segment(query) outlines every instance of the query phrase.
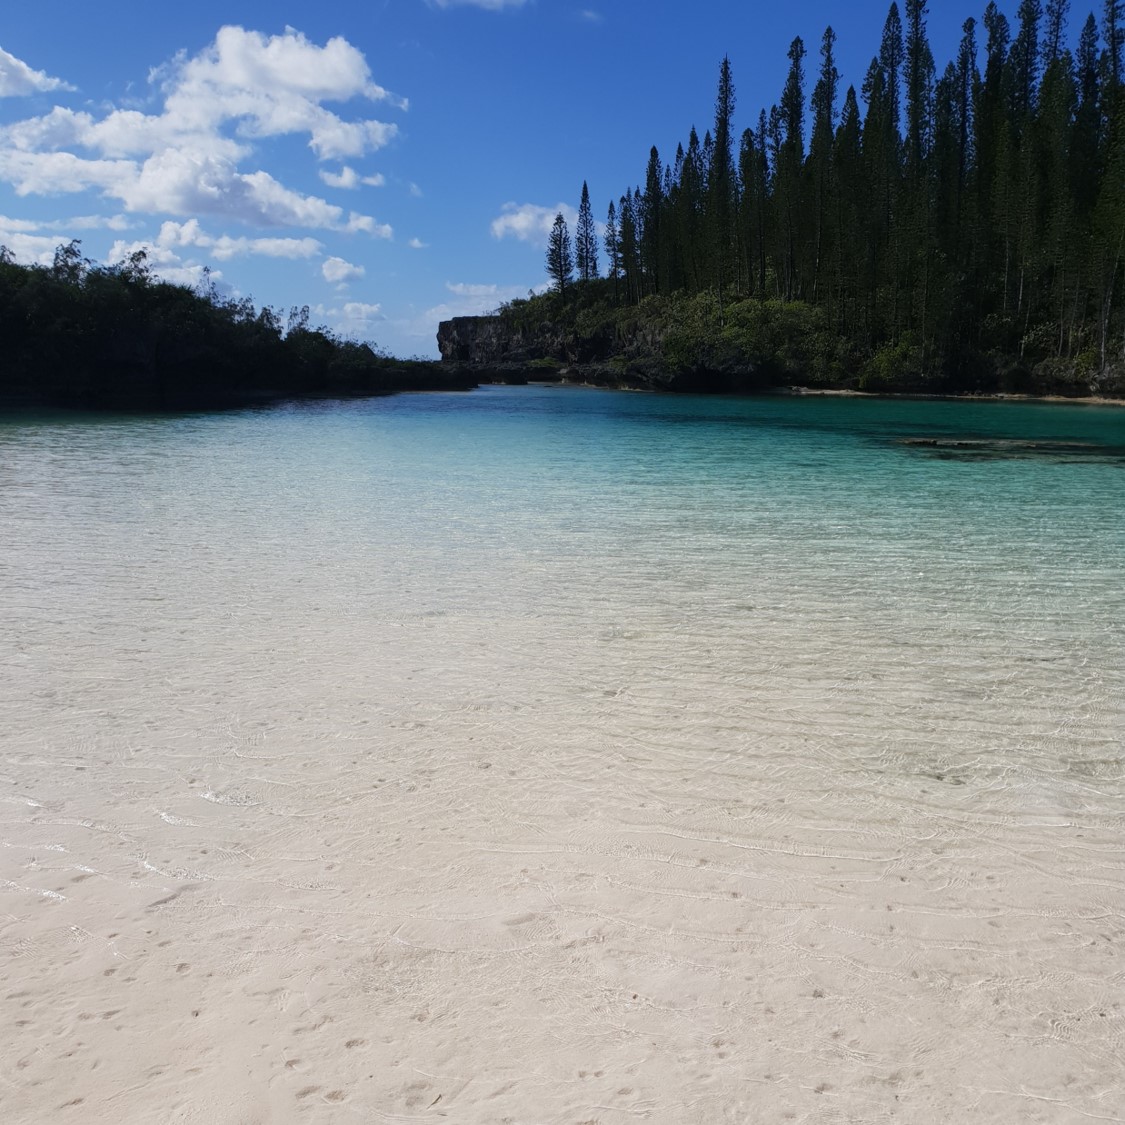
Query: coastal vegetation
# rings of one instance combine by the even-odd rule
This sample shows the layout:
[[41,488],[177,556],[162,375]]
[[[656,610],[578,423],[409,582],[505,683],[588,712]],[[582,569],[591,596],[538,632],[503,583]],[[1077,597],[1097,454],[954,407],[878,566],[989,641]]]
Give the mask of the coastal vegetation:
[[1125,391],[1125,1],[1105,0],[1100,18],[1087,16],[1072,52],[1068,45],[1069,0],[1021,0],[1015,26],[990,2],[981,21],[966,19],[956,57],[939,71],[928,43],[925,0],[905,0],[903,13],[894,2],[861,88],[844,87],[835,62],[836,34],[828,27],[822,37],[811,95],[807,92],[805,43],[794,38],[780,100],[736,135],[734,82],[729,58],[721,63],[713,123],[701,140],[694,126],[669,162],[652,146],[642,183],[610,202],[600,244],[607,268],[599,279],[597,244],[590,253],[587,186],[579,221],[581,247],[576,280],[564,218],[557,219],[546,257],[551,291],[501,308],[502,322],[526,339],[542,326],[565,345],[562,361],[586,355],[620,364],[659,362],[666,372],[755,370],[767,377],[876,389]]
[[257,309],[251,299],[224,298],[209,281],[197,290],[154,278],[142,251],[113,266],[99,265],[83,257],[77,240],[59,247],[50,266],[20,265],[0,246],[0,405],[43,405],[71,408],[166,410],[236,406],[301,396],[340,397],[410,390],[463,388],[474,383],[431,362],[392,359],[366,344],[340,338],[324,328],[310,326],[308,307],[292,308],[287,316],[267,306]]

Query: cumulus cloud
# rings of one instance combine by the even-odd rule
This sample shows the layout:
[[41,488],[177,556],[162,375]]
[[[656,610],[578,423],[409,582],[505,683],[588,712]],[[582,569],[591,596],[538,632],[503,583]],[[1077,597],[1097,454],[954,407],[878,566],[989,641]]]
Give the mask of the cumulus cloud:
[[[149,115],[130,109],[115,109],[101,117],[56,106],[50,113],[0,128],[0,174],[20,195],[94,191],[120,201],[128,212],[180,215],[214,215],[260,226],[296,226],[366,232],[390,238],[389,229],[369,217],[350,215],[324,200],[285,187],[264,170],[242,170],[261,138],[307,134],[310,149],[319,161],[361,156],[388,144],[398,127],[375,119],[346,120],[321,104],[357,99],[406,106],[374,82],[362,53],[339,36],[318,47],[292,28],[271,38],[239,27],[223,27],[211,46],[192,58],[182,54],[151,76],[164,94],[163,112]],[[340,187],[357,174],[344,165]]]
[[342,335],[355,339],[369,339],[376,325],[387,322],[379,303],[347,302],[341,306],[327,307],[318,304],[312,311],[316,316],[324,319],[330,329]]
[[557,214],[561,213],[569,225],[573,229],[577,222],[577,211],[568,204],[560,203],[552,207],[510,202],[503,205],[501,215],[491,222],[492,237],[499,239],[510,236],[537,246],[545,246]]
[[164,222],[154,244],[163,248],[179,247],[193,247],[208,250],[213,258],[226,261],[236,256],[251,255],[289,259],[307,259],[315,256],[324,248],[319,241],[311,237],[299,238],[275,237],[256,238],[234,237],[227,235],[213,236],[204,231],[197,220],[193,219],[181,224],[171,221]]
[[334,173],[321,169],[318,174],[321,180],[330,187],[347,190],[354,190],[358,188],[360,180],[357,171],[345,165],[341,169],[339,173]]
[[27,224],[0,216],[0,245],[5,246],[17,260],[25,263],[47,265],[52,262],[55,250],[60,243],[70,240],[58,236],[39,233],[34,224]]
[[76,237],[79,232],[94,229],[125,230],[130,225],[124,216],[78,216],[67,219],[59,219],[42,221],[21,219],[0,215],[0,245],[6,246],[19,261],[31,264],[51,264],[56,248]]
[[[111,248],[107,260],[111,262],[122,261],[137,250],[143,250],[153,271],[166,280],[193,285],[202,278],[205,265],[195,260],[184,251],[203,250],[216,260],[225,261],[237,257],[250,255],[295,260],[309,259],[320,253],[324,247],[317,239],[272,237],[260,238],[235,237],[225,234],[216,236],[205,231],[196,219],[185,222],[165,221],[154,239],[129,241],[117,240]],[[212,278],[221,277],[221,273],[212,271]]]
[[324,279],[330,283],[343,285],[353,280],[363,277],[366,271],[362,266],[353,264],[339,257],[330,256],[322,264],[321,269]]
[[386,178],[381,174],[376,174],[369,176],[360,176],[356,170],[346,165],[341,167],[340,173],[333,173],[326,170],[320,170],[318,174],[323,182],[334,188],[346,190],[357,190],[361,185],[376,186],[383,186]]
[[39,92],[48,92],[58,90],[73,90],[74,88],[60,79],[48,76],[45,72],[35,70],[26,63],[0,48],[0,97],[24,96]]
[[[194,288],[202,285],[219,283],[223,276],[221,271],[212,269],[201,263],[184,258],[173,247],[142,241],[127,243],[118,239],[112,246],[106,259],[111,262],[121,262],[137,251],[143,251],[146,256],[147,264],[154,274],[166,281]],[[227,289],[225,285],[217,287]]]
[[416,237],[409,239],[408,246],[412,249],[421,249],[428,248],[429,244],[423,242]]
[[393,228],[388,224],[377,223],[372,217],[352,212],[343,229],[349,232],[364,232],[369,234],[373,237],[388,240],[393,238]]

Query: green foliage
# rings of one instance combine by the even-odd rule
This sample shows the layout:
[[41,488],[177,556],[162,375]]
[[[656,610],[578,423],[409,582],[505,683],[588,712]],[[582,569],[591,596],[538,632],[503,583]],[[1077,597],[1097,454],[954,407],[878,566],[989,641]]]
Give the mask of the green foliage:
[[574,266],[574,260],[569,230],[562,213],[557,213],[548,240],[546,259],[547,272],[560,296],[565,295],[566,287],[571,283]]
[[860,376],[859,386],[861,390],[875,393],[900,389],[904,386],[917,385],[922,380],[922,353],[914,339],[904,338],[895,343],[887,343],[878,348],[865,365]]
[[[1022,355],[1036,365],[1052,359],[1075,366],[1097,340],[1099,374],[1119,365],[1125,357],[1125,98],[1122,81],[1125,23],[1123,0],[1103,0],[1101,25],[1092,15],[1085,22],[1073,57],[1065,48],[1066,0],[1020,0],[1014,27],[993,1],[983,11],[984,73],[977,69],[977,21],[966,19],[955,58],[939,71],[927,35],[928,0],[892,2],[877,51],[861,88],[866,110],[835,69],[835,33],[825,30],[812,100],[805,97],[805,44],[794,38],[780,103],[757,113],[757,128],[733,131],[734,88],[729,58],[720,67],[714,128],[701,142],[694,128],[666,166],[651,147],[640,190],[629,186],[612,207],[606,238],[613,302],[644,309],[653,322],[638,334],[661,339],[665,364],[726,367],[740,358],[786,375],[803,363],[804,378],[846,383],[859,377],[888,386],[896,369],[914,384],[981,389],[981,382]],[[737,309],[747,298],[819,309],[806,345],[793,345],[807,328],[788,323],[773,337],[769,312],[750,322]],[[574,329],[582,339],[604,331],[608,314],[587,312]],[[634,339],[621,320],[614,328],[621,340]],[[811,139],[806,148],[806,113],[811,108]],[[741,136],[735,164],[732,137]],[[654,307],[654,294],[671,302]]]
[[292,396],[375,394],[399,389],[448,385],[451,379],[432,363],[394,361],[379,355],[368,345],[339,339],[323,328],[309,329],[307,309],[294,309],[283,332],[280,313],[268,307],[257,310],[250,299],[224,300],[206,280],[202,293],[153,279],[143,252],[134,254],[120,265],[105,267],[83,258],[77,241],[58,248],[50,267],[17,265],[6,250],[0,247],[0,338],[4,345],[4,361],[0,368],[0,403],[46,404],[65,407],[131,409],[187,409],[231,406]]

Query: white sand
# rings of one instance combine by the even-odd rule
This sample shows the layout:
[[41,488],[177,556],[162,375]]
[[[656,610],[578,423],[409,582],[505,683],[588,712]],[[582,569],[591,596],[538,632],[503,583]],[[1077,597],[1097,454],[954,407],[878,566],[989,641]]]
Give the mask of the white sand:
[[15,1123],[455,1122],[459,1123],[1076,1122],[1125,1120],[1125,870],[1120,696],[1111,682],[1075,703],[1043,686],[1080,673],[1077,655],[1044,647],[1052,669],[1012,664],[990,676],[988,652],[935,650],[927,666],[899,664],[894,637],[876,638],[853,664],[844,623],[817,648],[795,655],[785,632],[716,634],[717,620],[646,629],[458,615],[358,621],[343,611],[275,621],[265,595],[242,614],[218,606],[178,630],[139,606],[132,623],[93,622],[85,644],[44,631],[6,659],[0,798],[0,1121]]

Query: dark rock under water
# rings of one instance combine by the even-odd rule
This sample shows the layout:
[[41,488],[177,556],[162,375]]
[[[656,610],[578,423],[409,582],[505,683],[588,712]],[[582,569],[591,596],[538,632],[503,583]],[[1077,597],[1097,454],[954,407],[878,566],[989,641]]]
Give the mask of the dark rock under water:
[[1084,442],[998,438],[905,437],[898,439],[898,444],[913,447],[940,457],[979,460],[992,459],[1035,458],[1084,459],[1125,459],[1125,446],[1109,446]]

